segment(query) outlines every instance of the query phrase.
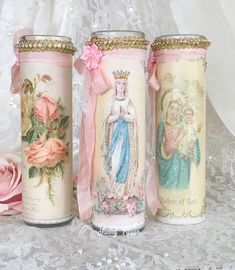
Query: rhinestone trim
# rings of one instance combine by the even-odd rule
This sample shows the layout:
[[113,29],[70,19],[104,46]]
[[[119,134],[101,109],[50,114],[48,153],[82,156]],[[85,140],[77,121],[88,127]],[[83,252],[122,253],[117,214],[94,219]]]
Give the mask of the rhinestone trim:
[[151,47],[153,51],[165,49],[207,49],[210,45],[210,43],[206,38],[202,37],[193,38],[187,37],[183,37],[185,38],[162,38],[158,39],[158,37],[151,45]]
[[90,46],[93,44],[94,44],[100,49],[98,50],[104,51],[118,49],[127,49],[131,48],[138,49],[142,49],[146,50],[149,43],[146,39],[138,37],[127,37],[123,36],[125,37],[106,38],[91,38],[88,42],[87,40],[86,45]]
[[76,48],[71,41],[48,40],[47,40],[20,40],[17,46],[19,48],[19,52],[50,52],[48,51],[70,54],[74,55],[74,54],[77,50]]

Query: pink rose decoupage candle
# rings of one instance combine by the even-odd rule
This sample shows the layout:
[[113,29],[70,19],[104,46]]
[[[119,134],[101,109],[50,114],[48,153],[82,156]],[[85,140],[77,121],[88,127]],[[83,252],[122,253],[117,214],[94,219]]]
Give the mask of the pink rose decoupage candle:
[[93,33],[90,40],[86,44],[84,51],[80,58],[75,62],[75,66],[80,73],[86,73],[85,88],[86,102],[81,126],[78,182],[78,205],[81,219],[91,218],[93,228],[105,234],[123,234],[134,230],[142,230],[145,223],[145,177],[144,173],[145,159],[145,105],[146,77],[145,72],[146,52],[148,41],[146,41],[142,32],[130,31],[99,31]]
[[72,180],[72,56],[75,50],[70,38],[58,36],[48,36],[26,35],[21,38],[17,45],[17,50],[18,64],[20,69],[21,97],[21,115],[22,149],[23,203],[23,218],[26,223],[33,225],[38,225],[47,226],[66,223],[72,219],[72,191],[73,187]]
[[197,35],[178,35],[176,36],[163,36],[156,39],[151,46],[152,50],[151,61],[155,64],[156,72],[155,74],[158,80],[160,88],[157,94],[156,105],[156,156],[158,167],[158,174],[159,178],[158,193],[162,208],[158,211],[157,220],[167,223],[176,224],[191,224],[203,221],[205,216],[205,119],[206,109],[205,111],[206,91],[205,79],[206,65],[206,55],[207,49],[210,44],[205,37]]

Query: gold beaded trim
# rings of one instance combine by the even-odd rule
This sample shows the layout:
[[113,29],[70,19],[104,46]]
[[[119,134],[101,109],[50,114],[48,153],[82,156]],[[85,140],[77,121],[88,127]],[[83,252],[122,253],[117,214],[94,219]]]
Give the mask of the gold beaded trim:
[[48,40],[47,40],[20,40],[18,44],[17,45],[19,49],[19,52],[43,52],[48,51],[59,52],[69,54],[75,55],[73,54],[78,50],[74,46],[71,41]]
[[164,38],[156,39],[151,45],[153,51],[164,49],[184,49],[188,48],[197,49],[207,49],[210,45],[210,43],[206,38],[202,37],[191,38],[189,37],[186,37],[182,38]]
[[95,37],[97,38],[91,38],[87,43],[86,41],[86,45],[90,46],[90,45],[94,44],[100,49],[98,50],[104,51],[116,49],[127,49],[131,48],[138,49],[142,49],[146,50],[149,43],[146,39],[138,37],[125,37],[105,38],[99,38]]

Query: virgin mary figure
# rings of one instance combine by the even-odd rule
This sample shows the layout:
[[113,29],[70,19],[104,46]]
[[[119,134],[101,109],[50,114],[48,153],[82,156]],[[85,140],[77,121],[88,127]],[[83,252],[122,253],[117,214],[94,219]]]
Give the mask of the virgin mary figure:
[[121,71],[114,71],[113,73],[115,80],[115,95],[111,105],[111,109],[109,114],[105,121],[105,130],[104,153],[104,168],[110,180],[110,192],[109,197],[118,199],[122,198],[124,194],[128,194],[133,197],[133,189],[135,182],[136,175],[138,167],[138,144],[136,112],[133,104],[128,95],[128,77],[131,72],[119,70]]

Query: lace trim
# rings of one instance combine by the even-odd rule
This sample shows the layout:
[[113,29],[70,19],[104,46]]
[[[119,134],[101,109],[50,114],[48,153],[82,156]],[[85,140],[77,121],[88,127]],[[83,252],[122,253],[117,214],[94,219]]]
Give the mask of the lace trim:
[[64,218],[56,219],[32,219],[24,217],[23,216],[23,220],[27,223],[34,225],[51,225],[55,224],[54,225],[63,223],[71,220],[72,218],[73,220],[74,215],[70,215],[70,216]]

